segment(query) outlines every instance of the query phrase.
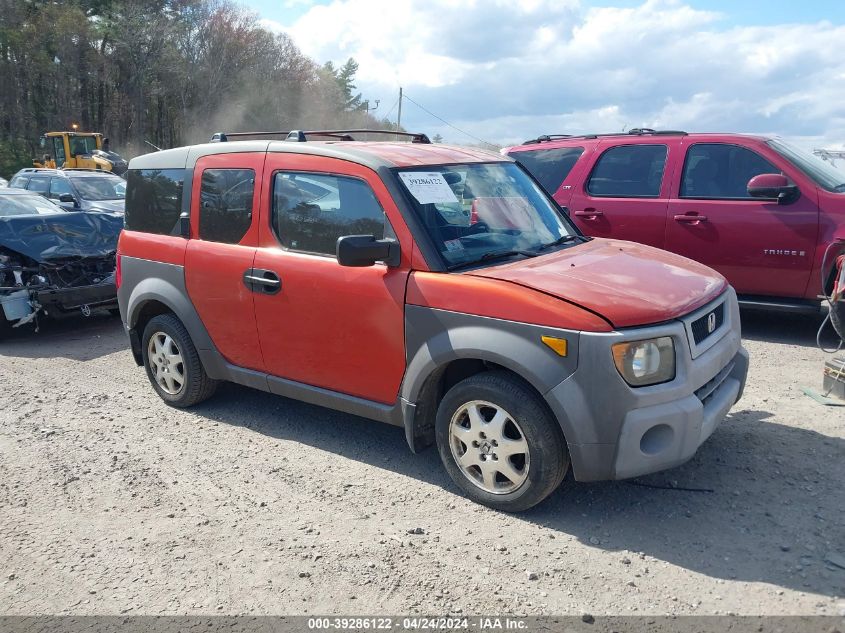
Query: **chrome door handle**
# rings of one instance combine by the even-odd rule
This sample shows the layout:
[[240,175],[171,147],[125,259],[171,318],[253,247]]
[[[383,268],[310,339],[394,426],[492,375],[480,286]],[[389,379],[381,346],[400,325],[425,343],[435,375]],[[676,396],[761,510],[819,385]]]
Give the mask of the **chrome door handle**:
[[708,221],[708,217],[704,215],[694,214],[679,214],[674,216],[674,220],[678,222],[687,223],[693,223],[704,222]]

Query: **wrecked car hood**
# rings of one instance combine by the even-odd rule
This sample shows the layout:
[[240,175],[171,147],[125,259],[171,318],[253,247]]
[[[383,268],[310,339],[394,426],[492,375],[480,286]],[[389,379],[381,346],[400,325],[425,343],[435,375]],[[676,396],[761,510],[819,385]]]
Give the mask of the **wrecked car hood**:
[[120,199],[118,200],[106,200],[90,202],[85,206],[85,210],[90,212],[111,213],[118,213],[123,214],[125,209],[125,200]]
[[70,258],[105,257],[115,253],[117,245],[117,240],[124,224],[123,215],[107,213],[70,212],[51,215],[41,215],[0,217],[0,251],[7,250],[17,253],[37,262],[45,264]]

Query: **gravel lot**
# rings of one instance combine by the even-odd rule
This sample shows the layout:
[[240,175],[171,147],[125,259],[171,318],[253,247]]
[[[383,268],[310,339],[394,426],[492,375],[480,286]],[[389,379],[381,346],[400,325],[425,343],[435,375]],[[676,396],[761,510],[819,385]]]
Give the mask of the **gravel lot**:
[[209,402],[187,413],[166,407],[153,393],[142,370],[133,364],[118,320],[105,315],[48,325],[39,334],[17,333],[0,346],[0,614],[350,614],[354,613],[677,614],[845,614],[845,410],[821,406],[800,393],[801,385],[820,386],[823,354],[815,348],[816,318],[743,313],[752,366],[746,396],[691,462],[677,469],[630,482],[581,484],[568,480],[545,504],[526,514],[510,517],[464,500],[442,470],[435,451],[411,455],[401,430],[228,384]]

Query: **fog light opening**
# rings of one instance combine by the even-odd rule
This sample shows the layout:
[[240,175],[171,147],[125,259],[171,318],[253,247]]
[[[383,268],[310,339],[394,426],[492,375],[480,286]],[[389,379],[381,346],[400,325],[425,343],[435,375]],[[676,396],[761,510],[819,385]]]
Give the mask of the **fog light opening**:
[[666,449],[672,443],[674,435],[673,428],[665,424],[660,424],[649,429],[642,437],[640,443],[640,450],[647,455],[655,455]]

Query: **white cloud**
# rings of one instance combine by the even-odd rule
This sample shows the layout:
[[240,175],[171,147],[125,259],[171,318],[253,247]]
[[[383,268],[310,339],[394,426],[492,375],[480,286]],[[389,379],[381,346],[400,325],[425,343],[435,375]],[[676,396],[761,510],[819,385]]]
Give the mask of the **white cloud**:
[[[381,99],[384,113],[394,101],[399,85],[429,109],[476,136],[498,142],[515,142],[547,132],[610,131],[639,126],[715,131],[773,132],[837,145],[845,142],[845,61],[840,43],[845,40],[845,25],[827,22],[770,26],[731,26],[724,15],[692,8],[678,0],[647,0],[635,8],[585,7],[575,0],[335,0],[327,5],[314,5],[292,25],[267,25],[288,32],[305,52],[318,60],[342,62],[351,55],[359,62],[358,87],[368,99]],[[468,140],[410,104],[403,111],[403,123],[457,141]]]

